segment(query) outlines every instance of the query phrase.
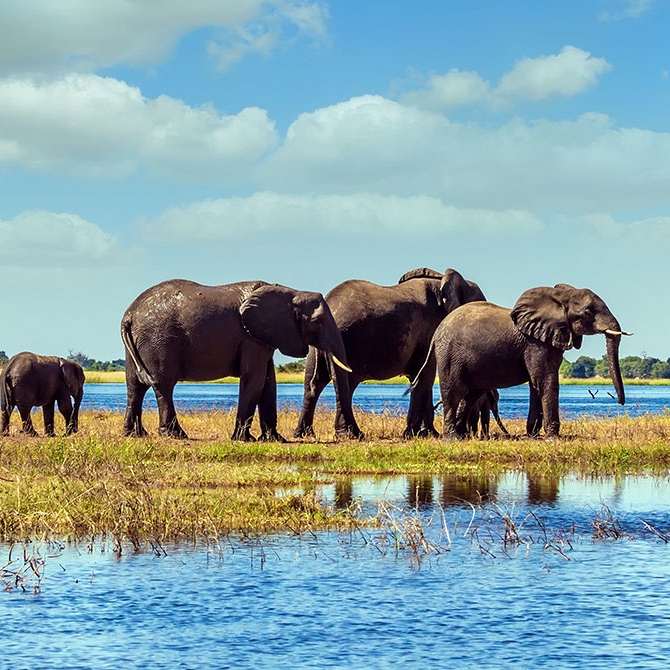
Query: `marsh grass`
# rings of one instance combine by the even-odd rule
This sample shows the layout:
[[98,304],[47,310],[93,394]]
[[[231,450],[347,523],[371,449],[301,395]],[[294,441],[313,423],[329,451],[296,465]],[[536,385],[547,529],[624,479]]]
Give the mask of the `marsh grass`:
[[[404,418],[394,414],[359,414],[360,426],[367,436],[365,441],[335,441],[332,412],[317,412],[315,419],[316,440],[263,443],[241,443],[228,440],[234,425],[233,412],[187,412],[181,415],[182,424],[192,439],[183,441],[157,437],[157,414],[148,412],[144,424],[153,435],[140,439],[122,437],[122,415],[116,412],[82,412],[79,433],[68,437],[30,438],[19,434],[16,422],[9,437],[0,438],[0,538],[12,541],[39,536],[83,540],[96,537],[112,538],[119,550],[123,541],[137,547],[147,542],[157,547],[168,541],[206,539],[214,543],[232,534],[245,537],[282,530],[298,534],[319,529],[351,529],[380,519],[362,519],[352,507],[336,508],[319,499],[319,486],[345,476],[370,475],[424,475],[459,474],[480,478],[514,469],[538,476],[557,476],[574,471],[587,475],[620,475],[630,473],[667,473],[670,468],[670,416],[624,417],[600,420],[586,419],[564,422],[560,440],[503,439],[492,430],[494,439],[445,442],[435,439],[401,440]],[[289,438],[298,418],[298,411],[284,410],[279,415],[279,431]],[[524,421],[507,421],[512,436],[523,434]],[[416,534],[408,538],[418,546],[422,539]]]

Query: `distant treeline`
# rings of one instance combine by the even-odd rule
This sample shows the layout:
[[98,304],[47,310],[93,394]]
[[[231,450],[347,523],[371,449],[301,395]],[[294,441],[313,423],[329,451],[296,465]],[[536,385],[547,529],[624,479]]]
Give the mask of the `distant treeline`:
[[[628,356],[619,359],[622,376],[628,379],[670,379],[670,357],[666,360],[645,356]],[[565,378],[586,379],[596,377],[609,377],[609,373],[606,355],[599,359],[586,356],[580,356],[573,362],[564,360],[560,368],[560,375]],[[117,359],[110,361],[101,361],[93,359],[81,352],[73,353],[71,350],[66,358],[77,362],[87,371],[121,371],[125,369],[125,359]],[[305,369],[305,358],[276,365],[276,371],[284,373],[303,373]],[[7,362],[8,357],[4,351],[0,351],[0,368]]]
[[[670,379],[670,358],[664,361],[658,358],[643,356],[628,356],[619,359],[622,376],[628,379]],[[564,360],[560,368],[560,375],[565,378],[577,378],[581,379],[597,377],[609,377],[608,366],[606,356],[598,360],[587,356],[581,356],[573,362]]]

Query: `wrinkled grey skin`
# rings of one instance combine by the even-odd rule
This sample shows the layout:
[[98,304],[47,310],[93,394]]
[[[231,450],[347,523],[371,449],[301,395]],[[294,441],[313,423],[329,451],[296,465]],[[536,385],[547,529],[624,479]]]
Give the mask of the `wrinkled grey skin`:
[[[479,435],[482,439],[489,439],[490,435],[490,417],[492,413],[499,428],[504,435],[509,437],[509,433],[500,419],[498,408],[499,400],[499,393],[497,389],[491,389],[480,395],[479,399],[474,402],[470,408],[467,423],[468,433],[475,438]],[[465,410],[464,403],[462,403],[463,411]]]
[[206,381],[228,376],[240,377],[239,397],[236,421],[232,439],[245,441],[253,440],[250,429],[256,407],[258,407],[262,440],[285,441],[277,431],[276,384],[273,356],[275,349],[290,357],[305,357],[309,344],[323,351],[329,365],[335,365],[333,357],[345,364],[346,358],[341,336],[326,302],[320,293],[305,292],[260,281],[250,281],[218,286],[204,286],[188,280],[173,279],[147,289],[126,310],[121,323],[121,333],[126,351],[127,408],[124,423],[124,435],[146,436],[142,423],[142,401],[148,389],[153,387],[158,405],[160,434],[182,439],[188,438],[177,418],[173,400],[173,388],[178,381]]
[[[342,336],[351,373],[336,368],[335,382],[340,391],[336,409],[335,430],[338,437],[363,439],[363,434],[356,422],[352,408],[352,394],[363,380],[376,379],[381,380],[401,375],[414,379],[426,357],[434,330],[447,314],[460,305],[475,300],[486,300],[476,283],[467,281],[455,270],[449,269],[443,274],[427,268],[419,268],[403,275],[396,286],[381,286],[364,280],[349,280],[337,286],[328,293],[326,298]],[[313,423],[316,404],[323,389],[332,377],[331,366],[327,366],[325,357],[310,347],[306,365],[302,411],[294,433],[295,437],[314,436]],[[416,435],[435,435],[432,382],[423,384],[411,394],[404,438]]]
[[[472,406],[485,390],[514,386],[528,382],[530,390],[529,412],[526,426],[528,435],[537,436],[542,428],[548,437],[557,436],[560,430],[558,373],[564,350],[581,347],[583,335],[605,333],[609,368],[619,403],[626,403],[619,365],[618,354],[621,332],[618,322],[602,299],[589,289],[577,289],[565,283],[552,287],[537,287],[523,293],[512,310],[486,302],[464,305],[448,315],[435,331],[425,366],[412,384],[420,383],[427,377],[433,380],[436,361],[444,412],[443,439],[462,438],[467,432],[467,417]],[[465,400],[465,408],[459,409],[460,402]]]
[[[34,436],[38,435],[31,421],[31,411],[33,407],[42,407],[45,431],[46,436],[55,436],[54,422],[55,404],[66,421],[66,436],[78,431],[78,415],[82,399],[85,378],[84,371],[78,363],[55,356],[43,356],[29,352],[22,352],[9,359],[0,376],[0,384],[2,416],[0,431],[2,435],[8,435],[10,418],[14,407],[18,407],[22,422],[22,432]],[[74,398],[74,408],[70,398]]]

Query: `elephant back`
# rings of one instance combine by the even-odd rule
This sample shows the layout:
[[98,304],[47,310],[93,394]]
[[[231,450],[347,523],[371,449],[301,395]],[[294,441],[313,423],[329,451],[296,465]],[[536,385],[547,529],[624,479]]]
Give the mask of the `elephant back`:
[[403,274],[398,280],[398,284],[404,283],[412,279],[434,279],[441,280],[443,277],[443,273],[434,270],[426,267],[422,267],[411,270]]

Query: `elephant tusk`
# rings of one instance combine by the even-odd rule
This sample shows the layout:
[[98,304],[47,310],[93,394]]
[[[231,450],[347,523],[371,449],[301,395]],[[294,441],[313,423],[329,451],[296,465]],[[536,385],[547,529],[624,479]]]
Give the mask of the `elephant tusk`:
[[350,373],[352,373],[353,372],[351,368],[344,364],[334,355],[332,355],[332,358],[335,364],[344,370]]
[[628,336],[632,336],[633,334],[632,332],[618,331],[608,329],[604,331],[605,334],[615,336],[622,336],[620,335]]

